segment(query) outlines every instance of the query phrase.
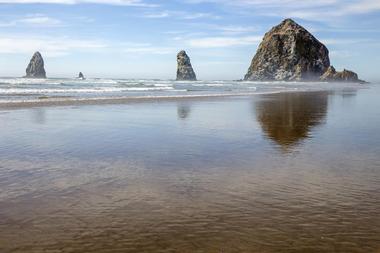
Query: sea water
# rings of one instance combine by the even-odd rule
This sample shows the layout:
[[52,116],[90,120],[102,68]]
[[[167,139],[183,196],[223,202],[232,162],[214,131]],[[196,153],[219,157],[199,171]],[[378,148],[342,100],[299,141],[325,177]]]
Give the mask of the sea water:
[[132,98],[144,98],[151,97],[155,98],[164,97],[182,97],[213,96],[246,95],[298,91],[305,91],[335,89],[342,89],[364,87],[360,84],[335,84],[320,82],[311,83],[309,82],[256,82],[215,80],[211,81],[185,81],[163,80],[133,79],[109,79],[93,78],[84,80],[74,79],[60,79],[56,78],[46,79],[4,78],[0,78],[0,103],[38,102],[43,101],[65,101],[86,100]]

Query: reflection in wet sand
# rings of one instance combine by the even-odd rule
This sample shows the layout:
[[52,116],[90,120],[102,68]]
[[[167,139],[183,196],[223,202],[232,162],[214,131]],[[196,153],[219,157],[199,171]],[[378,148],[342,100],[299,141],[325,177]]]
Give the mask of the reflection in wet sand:
[[[323,92],[312,102],[309,96],[280,96],[276,104],[276,97],[257,98],[258,116],[265,110],[265,120],[252,127],[251,98],[192,101],[188,107],[178,106],[178,102],[145,103],[121,105],[45,108],[48,119],[44,122],[42,136],[40,121],[33,120],[34,110],[16,110],[0,115],[3,130],[0,135],[0,253],[81,252],[92,253],[125,252],[242,253],[309,252],[376,253],[380,250],[379,147],[379,140],[371,138],[379,131],[377,127],[361,131],[363,126],[351,120],[352,112],[348,115],[345,107],[337,107],[335,113],[342,115],[343,123],[350,122],[356,132],[355,139],[349,129],[343,128],[340,122],[321,124],[327,112],[327,99]],[[287,125],[285,134],[275,134],[293,145],[309,133],[313,127],[323,138],[312,138],[297,152],[278,152],[276,146],[262,137],[261,125],[278,123]],[[365,119],[369,126],[380,126],[378,111],[372,111]],[[192,104],[191,117],[186,118],[186,125],[177,119],[187,115]],[[364,145],[357,149],[358,142],[364,141]],[[307,126],[298,126],[296,121],[300,121]],[[285,108],[289,115],[280,111]]]
[[320,124],[322,124],[327,112],[328,102],[328,92],[312,92],[310,93],[286,93],[262,96],[262,98],[257,101],[255,106],[256,110],[257,119],[266,135],[284,148],[287,149],[297,145],[302,140],[309,137],[309,134],[312,128]]
[[191,109],[189,104],[181,103],[180,102],[177,106],[177,114],[179,119],[185,119],[189,117],[191,112]]

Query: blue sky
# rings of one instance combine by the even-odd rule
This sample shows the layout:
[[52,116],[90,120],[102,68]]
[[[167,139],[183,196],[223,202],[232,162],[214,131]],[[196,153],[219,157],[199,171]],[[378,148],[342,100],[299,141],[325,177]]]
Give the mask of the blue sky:
[[176,55],[179,50],[185,49],[191,57],[193,66],[199,79],[239,79],[243,77],[257,48],[265,32],[285,18],[292,18],[302,25],[328,46],[332,64],[338,69],[346,68],[357,71],[362,79],[373,80],[380,80],[380,0],[209,0],[23,0],[0,0],[0,76],[23,76],[26,66],[34,51],[39,50],[45,59],[47,73],[49,77],[73,77],[80,71],[91,77],[140,78],[156,78],[169,79],[175,77],[176,67]]

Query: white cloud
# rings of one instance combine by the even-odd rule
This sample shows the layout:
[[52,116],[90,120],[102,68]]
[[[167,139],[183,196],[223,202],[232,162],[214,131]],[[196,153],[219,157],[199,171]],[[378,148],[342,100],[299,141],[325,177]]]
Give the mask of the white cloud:
[[32,17],[28,17],[21,19],[17,20],[16,22],[25,24],[43,26],[54,26],[61,25],[62,23],[60,20],[46,16],[38,15]]
[[105,52],[110,53],[142,54],[154,54],[158,55],[173,54],[177,51],[177,48],[156,46],[148,43],[130,43],[114,41],[104,41],[85,39],[74,39],[66,37],[31,37],[25,38],[20,36],[10,35],[0,35],[0,54],[22,54],[30,55],[39,50],[45,57],[60,57],[80,52],[103,53]]
[[352,38],[342,38],[338,39],[334,38],[336,39],[322,39],[321,42],[327,45],[332,45],[349,44],[367,44],[373,42],[371,39]]
[[50,57],[54,57],[63,56],[71,53],[77,51],[90,51],[103,49],[108,46],[104,43],[98,41],[88,40],[71,39],[66,37],[50,37],[28,38],[13,36],[0,35],[0,53],[5,54],[31,54],[36,51],[40,51],[46,56]]
[[168,17],[179,19],[189,20],[207,18],[215,19],[219,19],[220,17],[211,13],[204,13],[194,12],[194,13],[182,11],[173,11],[165,10],[167,11],[158,12],[154,12],[146,13],[140,17],[147,18],[157,19],[162,18],[170,18]]
[[187,13],[189,14],[184,14],[184,15],[179,17],[179,18],[184,19],[189,19],[187,20],[195,19],[204,18],[208,18],[219,19],[220,17],[211,13]]
[[142,44],[136,43],[128,43],[130,44],[126,44],[119,46],[121,47],[121,51],[125,53],[142,54],[159,54],[157,55],[171,54],[175,52],[175,48],[167,47],[159,47],[146,43],[140,43]]
[[0,23],[0,27],[11,27],[20,25],[27,26],[35,26],[52,27],[61,26],[64,24],[61,20],[54,18],[49,17],[42,14],[33,14],[22,17],[13,20]]
[[196,4],[203,3],[215,3],[221,5],[226,5],[229,7],[234,7],[243,11],[250,15],[253,13],[261,15],[289,17],[320,21],[324,19],[332,19],[337,17],[341,17],[368,13],[380,11],[380,0],[317,0],[319,1],[311,0],[302,0],[304,1],[296,0],[236,0],[232,1],[228,0],[187,0],[188,3]]
[[257,26],[253,26],[235,25],[228,24],[224,25],[219,25],[207,23],[192,23],[194,24],[190,24],[198,30],[206,30],[209,32],[214,32],[219,33],[225,35],[232,35],[243,34],[247,33],[252,34],[253,32],[257,32],[259,29]]
[[220,26],[216,27],[216,29],[221,30],[223,33],[228,34],[234,34],[249,33],[257,31],[257,29],[256,27],[234,26],[229,25],[227,26]]
[[262,36],[246,36],[244,37],[211,37],[192,39],[188,41],[189,46],[197,48],[215,48],[230,47],[234,46],[253,45],[257,44],[262,40]]
[[337,58],[335,59],[340,58],[346,59],[348,58],[352,58],[355,54],[353,52],[344,50],[332,50],[334,51],[330,51],[330,57]]
[[171,16],[169,12],[160,12],[156,13],[152,13],[144,14],[143,17],[146,18],[158,19],[161,18],[166,18]]
[[0,0],[0,5],[1,3],[12,4],[65,4],[84,4],[88,3],[95,4],[119,5],[129,6],[144,7],[154,7],[158,6],[154,4],[149,4],[144,2],[141,0]]
[[347,13],[358,14],[367,13],[375,11],[380,11],[380,1],[378,0],[365,0],[363,1],[357,1],[344,7],[343,10]]

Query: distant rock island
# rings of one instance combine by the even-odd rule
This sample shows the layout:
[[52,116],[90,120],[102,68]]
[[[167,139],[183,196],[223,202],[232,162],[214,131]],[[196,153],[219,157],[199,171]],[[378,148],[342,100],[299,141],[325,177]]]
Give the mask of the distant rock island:
[[84,80],[85,78],[82,72],[79,72],[78,77],[78,79],[80,79]]
[[176,80],[179,81],[184,80],[195,81],[197,80],[196,75],[192,67],[191,62],[189,57],[186,53],[185,51],[180,51],[177,56],[177,76]]
[[266,33],[249,68],[244,80],[267,81],[340,81],[363,82],[358,79],[357,74],[351,71],[349,73],[345,71],[332,74],[332,70],[330,66],[329,52],[326,46],[323,44],[304,28],[291,19],[286,19]]
[[39,51],[35,52],[27,67],[26,72],[26,78],[46,78],[46,72],[44,68],[44,61]]

